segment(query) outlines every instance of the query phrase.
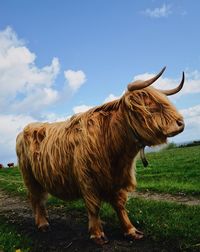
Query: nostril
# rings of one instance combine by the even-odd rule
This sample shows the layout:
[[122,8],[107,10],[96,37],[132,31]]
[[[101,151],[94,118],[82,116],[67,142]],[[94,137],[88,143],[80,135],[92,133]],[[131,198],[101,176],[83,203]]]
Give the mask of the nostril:
[[183,120],[177,120],[177,124],[179,127],[183,127],[184,125],[184,124]]

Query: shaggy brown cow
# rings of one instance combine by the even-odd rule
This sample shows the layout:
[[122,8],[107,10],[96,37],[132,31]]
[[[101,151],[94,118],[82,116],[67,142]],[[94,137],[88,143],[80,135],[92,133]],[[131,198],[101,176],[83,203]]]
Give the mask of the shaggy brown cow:
[[0,164],[0,169],[3,168],[3,164]]
[[171,90],[161,91],[149,86],[159,78],[165,69],[164,67],[159,74],[149,80],[143,81],[136,81],[128,85],[128,89],[120,99],[95,107],[86,112],[74,116],[69,120],[61,122],[51,123],[33,123],[26,126],[22,133],[18,135],[16,149],[20,166],[25,184],[28,189],[30,198],[35,216],[35,221],[38,228],[44,231],[48,228],[47,213],[45,207],[45,203],[48,193],[64,200],[71,200],[83,197],[88,212],[89,222],[89,230],[91,239],[100,244],[107,242],[107,238],[104,234],[99,215],[100,206],[102,201],[109,202],[116,211],[120,221],[125,236],[134,239],[139,239],[143,237],[143,233],[137,230],[130,221],[125,208],[128,192],[132,192],[136,188],[135,167],[135,158],[138,152],[145,146],[151,146],[165,143],[167,138],[175,135],[183,131],[184,127],[183,118],[169,100],[166,95],[171,95],[177,93],[182,88],[184,81],[184,74],[181,82],[179,86]]

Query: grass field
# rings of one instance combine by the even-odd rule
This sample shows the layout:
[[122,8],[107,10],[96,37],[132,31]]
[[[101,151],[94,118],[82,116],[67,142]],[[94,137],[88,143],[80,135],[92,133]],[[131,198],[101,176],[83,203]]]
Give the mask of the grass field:
[[[127,205],[129,211],[129,215],[135,225],[144,231],[146,236],[150,239],[167,245],[166,247],[172,244],[182,250],[200,251],[200,206],[188,206],[172,203],[138,199],[130,199]],[[182,193],[199,197],[200,193],[200,146],[194,146],[196,147],[179,148],[164,150],[157,153],[151,153],[147,154],[147,158],[150,164],[148,168],[143,168],[139,159],[137,163],[137,172],[138,190],[145,190],[176,194]],[[4,169],[0,170],[0,188],[11,193],[14,197],[14,194],[24,197],[26,193],[18,168]],[[16,233],[7,223],[6,226],[0,218],[0,241],[4,246],[4,250],[10,251],[7,247],[16,246]],[[85,211],[84,205],[82,201],[68,202],[64,202],[51,197],[48,204],[62,206],[68,211],[74,209],[81,211]],[[101,211],[102,219],[109,223],[115,228],[119,228],[119,224],[116,216],[113,210],[108,204],[104,204]],[[15,236],[11,237],[8,245],[5,236],[2,239],[2,234],[8,232]],[[25,244],[23,252],[30,246],[29,241],[22,237],[21,244]],[[10,243],[13,239],[13,244]]]
[[137,170],[137,174],[138,190],[147,190],[161,192],[165,193],[180,194],[184,194],[196,196],[200,197],[200,146],[196,146],[192,147],[182,148],[177,148],[165,150],[155,153],[149,153],[146,155],[149,162],[149,165],[147,169],[143,167],[140,160],[138,160]]

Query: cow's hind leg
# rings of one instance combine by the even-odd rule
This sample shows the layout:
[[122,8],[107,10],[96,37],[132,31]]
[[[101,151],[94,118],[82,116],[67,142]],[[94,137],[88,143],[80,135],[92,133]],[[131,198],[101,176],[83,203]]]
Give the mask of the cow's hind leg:
[[31,169],[32,168],[28,169],[22,165],[20,167],[22,172],[23,178],[26,186],[28,190],[28,194],[32,207],[35,218],[35,223],[38,228],[42,231],[47,231],[48,227],[49,229],[49,224],[47,218],[48,217],[47,214],[46,207],[45,207],[48,194],[45,190],[38,182],[35,178],[31,170]]
[[143,233],[135,228],[131,222],[128,216],[125,206],[127,199],[127,192],[123,191],[121,191],[115,194],[111,203],[115,210],[117,214],[121,224],[122,228],[124,232],[124,236],[128,238],[129,239],[134,239],[132,240],[144,238],[143,237]]
[[[47,214],[45,206],[48,194],[44,188],[42,186],[36,179],[33,173],[30,161],[28,157],[27,150],[25,144],[27,138],[24,133],[20,133],[17,138],[16,147],[17,156],[18,156],[19,167],[21,171],[23,178],[25,184],[28,190],[28,193],[32,206],[35,217],[35,222],[38,228],[42,230],[46,230],[49,226],[49,224],[47,220]],[[24,135],[25,137],[25,142],[24,139]]]
[[48,196],[48,193],[44,191],[41,191],[38,193],[31,191],[30,193],[29,191],[29,196],[32,206],[33,211],[35,216],[35,223],[39,230],[46,232],[49,228],[49,224],[47,219],[48,217],[45,205],[46,205],[46,201]]

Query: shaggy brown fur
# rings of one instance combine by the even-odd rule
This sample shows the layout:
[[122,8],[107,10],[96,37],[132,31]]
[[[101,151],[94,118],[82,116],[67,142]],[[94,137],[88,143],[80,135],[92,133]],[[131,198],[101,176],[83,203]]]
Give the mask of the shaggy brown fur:
[[132,191],[136,188],[135,167],[135,158],[137,154],[142,147],[160,144],[165,142],[168,135],[179,133],[176,126],[178,120],[182,120],[181,116],[167,98],[164,94],[151,87],[148,87],[143,89],[130,92],[128,91],[119,99],[91,109],[89,111],[74,116],[69,120],[56,123],[33,123],[26,126],[22,133],[18,135],[16,149],[20,167],[24,180],[29,192],[33,208],[35,214],[36,224],[39,228],[44,229],[48,226],[47,215],[45,208],[45,202],[48,192],[64,200],[70,200],[82,197],[85,202],[89,218],[89,230],[92,238],[98,243],[104,243],[106,240],[99,217],[99,212],[101,201],[106,201],[111,203],[118,215],[125,234],[130,236],[135,239],[140,239],[144,235],[131,224],[125,209],[125,205],[127,198],[127,193]]

